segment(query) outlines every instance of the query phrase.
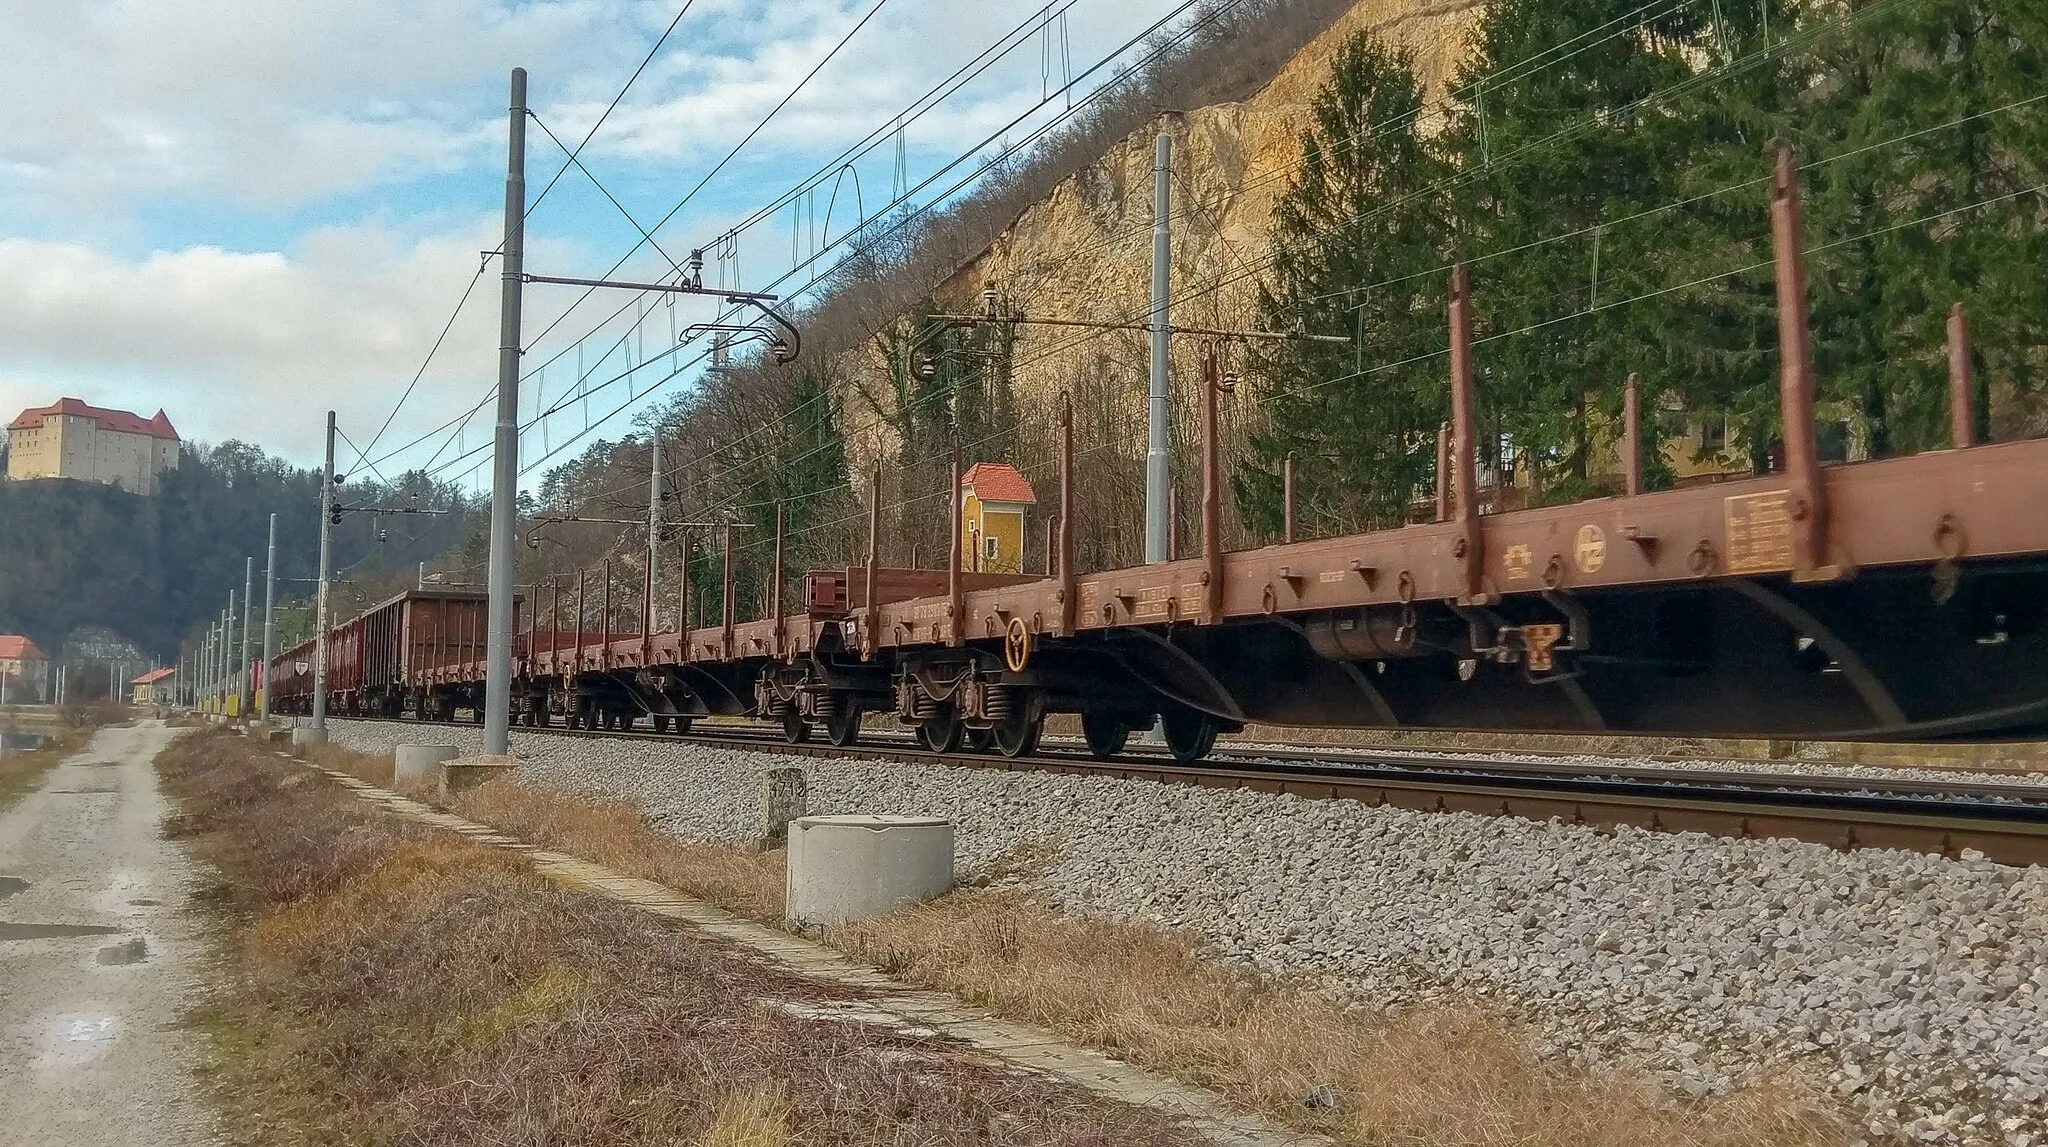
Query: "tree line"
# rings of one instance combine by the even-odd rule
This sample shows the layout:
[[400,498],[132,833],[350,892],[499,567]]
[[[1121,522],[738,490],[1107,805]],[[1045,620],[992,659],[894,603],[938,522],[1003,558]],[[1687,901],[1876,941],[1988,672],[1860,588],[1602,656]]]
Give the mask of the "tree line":
[[[187,443],[177,468],[163,473],[159,494],[150,498],[95,483],[62,478],[0,484],[0,632],[22,632],[55,657],[75,632],[99,628],[117,634],[148,655],[174,665],[182,649],[192,648],[225,606],[231,588],[240,599],[247,557],[255,558],[260,603],[270,514],[278,513],[279,648],[287,647],[313,633],[311,596],[317,570],[320,482],[318,470],[297,468],[253,445],[233,440],[211,447]],[[332,533],[337,579],[333,604],[340,617],[414,582],[420,562],[435,562],[487,528],[487,507],[418,473],[386,481],[374,474],[353,474],[341,486],[340,502],[348,506],[448,510],[446,515],[391,516],[348,512]]]
[[1300,513],[1316,533],[1395,526],[1415,515],[1434,479],[1437,428],[1449,417],[1445,321],[1448,264],[1470,267],[1482,466],[1538,502],[1615,492],[1609,446],[1628,374],[1643,375],[1650,486],[1670,484],[1673,458],[1656,444],[1687,429],[1685,449],[1766,470],[1781,436],[1776,401],[1777,339],[1768,223],[1770,140],[1785,140],[1800,162],[1823,447],[1837,457],[1907,453],[1947,444],[1944,315],[1960,301],[1973,324],[1978,431],[2025,432],[2048,341],[2048,238],[2041,195],[2048,138],[2048,11],[2030,0],[1718,0],[1648,5],[1612,0],[1499,0],[1486,8],[1468,58],[1440,101],[1427,99],[1410,55],[1359,35],[1344,46],[1301,134],[1299,175],[1278,209],[1260,307],[1267,326],[1354,334],[1357,347],[1287,344],[1256,360],[1260,419],[1246,440],[1233,488],[1248,527],[1268,538],[1279,530],[1281,461],[1294,455]]

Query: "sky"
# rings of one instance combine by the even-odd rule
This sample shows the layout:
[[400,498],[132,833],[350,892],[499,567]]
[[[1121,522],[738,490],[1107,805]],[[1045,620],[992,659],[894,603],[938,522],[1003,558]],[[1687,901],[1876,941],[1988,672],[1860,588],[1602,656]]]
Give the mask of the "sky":
[[[1069,77],[1083,95],[1113,73],[1080,74],[1183,4],[1176,0],[692,0],[667,40],[579,155],[597,182],[572,168],[538,198],[679,13],[675,0],[0,0],[0,105],[10,109],[0,162],[0,420],[66,395],[148,416],[162,407],[188,441],[249,441],[300,464],[318,465],[325,410],[339,412],[341,467],[392,477],[413,466],[486,489],[502,287],[493,251],[502,239],[509,69],[529,71],[527,271],[599,278],[653,230],[660,252],[643,245],[613,277],[655,278],[702,247],[705,284],[787,293],[811,280],[811,268],[777,281],[892,198],[962,155],[986,155],[1065,109]],[[671,352],[689,326],[715,317],[716,299],[646,303],[614,290],[580,303],[576,287],[527,286],[522,417],[553,411],[522,434],[525,486],[594,437],[625,433],[634,410],[689,382],[702,340]],[[1015,48],[899,131],[901,115],[956,70],[1001,43]],[[819,171],[832,173],[814,195],[719,239]],[[843,171],[840,155],[869,138],[878,144]],[[923,204],[971,165],[910,200]]]

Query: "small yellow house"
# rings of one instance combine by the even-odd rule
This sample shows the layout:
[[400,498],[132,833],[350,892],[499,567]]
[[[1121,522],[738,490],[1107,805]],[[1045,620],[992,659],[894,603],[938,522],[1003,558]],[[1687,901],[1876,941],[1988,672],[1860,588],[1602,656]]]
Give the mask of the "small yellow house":
[[1027,509],[1036,503],[1035,492],[1021,472],[1009,464],[984,462],[974,465],[961,478],[961,504],[963,540],[962,569],[967,572],[1022,574]]
[[176,669],[166,667],[153,670],[131,681],[131,703],[137,706],[150,707],[171,704],[174,688],[172,681],[176,674]]

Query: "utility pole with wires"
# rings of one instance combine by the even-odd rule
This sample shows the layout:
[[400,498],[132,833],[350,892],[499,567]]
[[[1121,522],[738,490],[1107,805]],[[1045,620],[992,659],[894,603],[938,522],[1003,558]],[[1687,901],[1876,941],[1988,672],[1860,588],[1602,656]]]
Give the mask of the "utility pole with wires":
[[[660,435],[658,429],[650,432],[650,484],[648,520],[647,577],[650,586],[656,583],[660,533],[662,526],[663,503],[666,499]],[[650,616],[647,627],[652,630],[652,621]]]
[[516,546],[519,527],[517,511],[518,451],[518,387],[521,356],[521,325],[524,283],[540,283],[661,293],[717,296],[729,304],[754,306],[769,325],[699,324],[694,330],[725,330],[760,338],[776,362],[789,363],[800,354],[800,337],[794,325],[768,305],[777,296],[702,285],[702,250],[693,251],[688,272],[677,266],[677,282],[654,283],[539,275],[525,272],[523,264],[525,200],[525,122],[528,116],[526,70],[512,69],[507,174],[505,189],[497,421],[493,449],[493,484],[488,589],[484,735],[483,756],[505,758],[509,752]]
[[223,616],[224,647],[223,652],[221,682],[222,711],[225,715],[228,711],[234,692],[233,666],[236,658],[235,629],[237,619],[235,590],[231,587],[229,592],[227,609]]
[[237,714],[245,718],[249,716],[253,698],[247,695],[248,687],[252,621],[254,610],[254,572],[253,555],[245,558],[245,581],[243,597],[243,610],[238,659],[235,667],[238,693]]
[[518,402],[524,274],[523,261],[525,200],[525,123],[527,115],[527,74],[523,68],[513,68],[510,80],[508,163],[504,199],[504,230],[502,246],[501,330],[497,408],[494,445],[491,531],[487,577],[487,654],[485,688],[484,755],[499,757],[509,756],[517,517],[518,445]]
[[264,617],[262,631],[262,668],[259,672],[258,699],[259,719],[267,723],[270,716],[269,668],[275,656],[275,600],[277,537],[277,514],[273,513],[269,515],[269,531],[267,549]]
[[306,743],[325,743],[327,739],[326,719],[327,705],[327,665],[330,598],[331,528],[336,519],[334,462],[336,431],[336,414],[331,409],[326,416],[325,452],[322,475],[318,553],[319,564],[315,602],[313,687],[311,727],[297,732],[296,739]]
[[1146,485],[1145,561],[1149,564],[1166,561],[1169,527],[1167,501],[1170,484],[1169,434],[1169,318],[1171,246],[1169,218],[1172,136],[1162,131],[1155,141],[1153,243],[1152,247],[1149,370],[1147,414],[1148,430]]

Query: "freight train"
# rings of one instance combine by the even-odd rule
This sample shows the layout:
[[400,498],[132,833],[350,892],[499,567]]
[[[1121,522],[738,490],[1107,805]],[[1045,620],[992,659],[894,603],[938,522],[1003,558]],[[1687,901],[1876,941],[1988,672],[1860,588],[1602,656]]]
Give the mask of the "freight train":
[[[927,746],[1031,754],[1049,714],[1075,714],[1092,753],[1114,755],[1132,731],[1157,725],[1176,758],[1202,758],[1218,734],[1248,725],[1434,727],[1892,739],[2010,735],[2048,731],[2048,440],[1974,442],[1967,332],[1950,323],[1952,449],[1830,466],[1819,461],[1794,173],[1781,154],[1772,204],[1780,318],[1780,462],[1767,474],[1705,486],[1643,493],[1634,386],[1619,429],[1626,495],[1482,515],[1477,481],[1469,302],[1462,270],[1454,271],[1449,305],[1451,429],[1439,451],[1437,520],[1372,533],[1223,551],[1214,359],[1205,377],[1199,556],[1091,574],[1075,569],[1071,413],[1062,416],[1057,542],[1045,576],[979,573],[965,557],[958,505],[946,569],[882,568],[879,471],[871,489],[866,563],[804,575],[802,612],[784,615],[779,541],[772,615],[739,621],[728,571],[720,624],[677,632],[566,632],[521,603],[513,671],[511,719],[524,724],[685,732],[700,716],[745,716],[779,724],[787,739],[853,743],[867,713],[891,713]],[[334,713],[445,718],[484,704],[484,598],[473,593],[414,590],[334,630],[326,647]],[[267,669],[274,711],[310,709],[312,645],[281,655]],[[647,583],[639,617],[656,613]]]

